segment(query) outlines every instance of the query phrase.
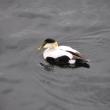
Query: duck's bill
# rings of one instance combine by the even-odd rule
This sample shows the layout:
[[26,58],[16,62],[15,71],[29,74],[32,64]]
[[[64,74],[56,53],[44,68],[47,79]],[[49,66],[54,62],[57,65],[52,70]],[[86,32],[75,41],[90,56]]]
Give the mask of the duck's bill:
[[41,46],[37,49],[40,50],[42,49],[42,46]]
[[39,50],[43,49],[43,48],[45,44],[45,42],[37,49]]
[[39,50],[43,49],[44,45],[43,43],[38,49]]
[[43,48],[43,44],[38,48],[36,49],[41,50]]

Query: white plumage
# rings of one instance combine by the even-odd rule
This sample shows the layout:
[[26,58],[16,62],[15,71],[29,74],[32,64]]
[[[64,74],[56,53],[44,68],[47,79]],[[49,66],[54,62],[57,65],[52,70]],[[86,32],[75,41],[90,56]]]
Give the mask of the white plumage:
[[79,53],[79,54],[81,53],[76,50],[68,46],[59,46],[59,49],[66,51],[70,51],[75,53]]
[[49,48],[45,50],[43,54],[45,60],[47,56],[48,57],[57,58],[63,56],[64,56],[64,55],[69,57],[71,60],[73,57],[74,56],[70,53],[64,50],[63,51],[63,47],[62,49],[59,48],[60,46],[58,48],[54,49],[49,49]]
[[66,46],[60,46],[58,47],[53,49],[52,47],[52,49],[50,48],[46,49],[43,53],[43,56],[45,60],[47,57],[51,57],[56,59],[57,58],[64,56],[65,56],[69,57],[70,61],[69,59],[68,63],[73,64],[75,63],[74,55],[67,51],[70,51],[76,53],[76,52],[79,53],[79,52],[75,50],[70,47]]
[[53,39],[48,38],[48,39],[45,40],[43,44],[40,48],[40,49],[42,48],[46,48],[43,53],[43,58],[49,63],[53,65],[54,63],[54,65],[63,66],[68,65],[68,66],[72,65],[81,66],[89,67],[89,64],[87,64],[87,60],[83,58],[83,57],[80,53],[80,52],[68,46],[59,46],[57,42]]

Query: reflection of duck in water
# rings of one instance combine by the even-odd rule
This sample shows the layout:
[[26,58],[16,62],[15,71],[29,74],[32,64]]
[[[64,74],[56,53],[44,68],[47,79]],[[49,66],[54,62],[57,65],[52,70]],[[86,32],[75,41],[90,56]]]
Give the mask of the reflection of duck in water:
[[90,67],[88,63],[86,62],[89,62],[85,59],[84,58],[78,51],[68,46],[59,46],[57,41],[56,41],[53,39],[49,38],[45,40],[42,45],[39,49],[45,48],[44,53],[43,51],[43,56],[46,61],[50,64],[52,65],[56,65],[62,67],[84,67],[88,68]]

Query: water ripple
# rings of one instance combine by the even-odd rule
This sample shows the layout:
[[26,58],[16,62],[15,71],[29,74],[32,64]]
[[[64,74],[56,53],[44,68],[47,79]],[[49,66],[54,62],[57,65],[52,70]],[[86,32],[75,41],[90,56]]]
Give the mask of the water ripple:
[[50,15],[42,14],[38,14],[30,12],[22,12],[17,14],[18,17],[22,17],[30,19],[40,18],[47,19],[51,19],[51,16]]
[[1,77],[0,78],[0,82],[3,83],[10,83],[15,84],[23,82],[19,79],[12,79]]

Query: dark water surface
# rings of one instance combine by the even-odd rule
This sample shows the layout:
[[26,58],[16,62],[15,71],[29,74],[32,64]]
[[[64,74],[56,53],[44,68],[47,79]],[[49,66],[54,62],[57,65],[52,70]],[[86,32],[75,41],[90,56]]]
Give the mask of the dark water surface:
[[[0,110],[109,110],[110,108],[110,44],[110,0],[0,0]],[[69,45],[77,49],[87,56],[91,61],[90,63],[91,67],[90,69],[82,68],[73,69],[56,67],[51,71],[44,69],[40,64],[40,62],[43,62],[42,53],[38,52],[36,48],[39,47],[40,43],[47,37],[51,37],[57,39],[62,44]]]

